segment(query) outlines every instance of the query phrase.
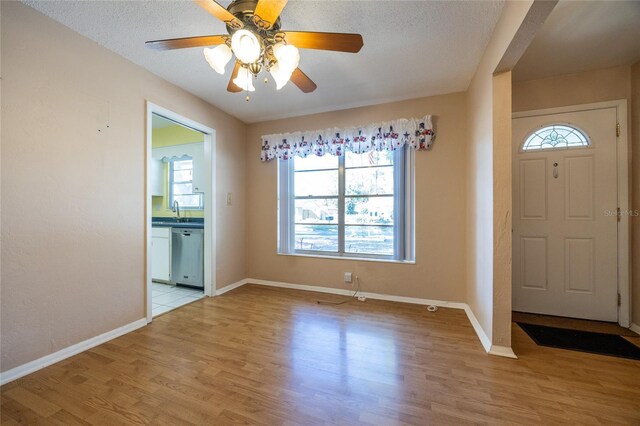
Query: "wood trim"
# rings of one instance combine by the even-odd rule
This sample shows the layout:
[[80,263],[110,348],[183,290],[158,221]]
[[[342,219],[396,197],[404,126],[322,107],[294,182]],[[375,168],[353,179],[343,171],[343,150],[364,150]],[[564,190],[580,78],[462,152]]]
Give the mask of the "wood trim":
[[491,340],[486,334],[469,305],[466,305],[465,312],[470,322],[479,338],[482,345],[487,353],[490,353],[491,349]]
[[237,282],[228,285],[222,288],[216,290],[215,295],[215,296],[219,296],[230,291],[242,286],[242,285],[247,284],[247,279],[244,279]]
[[489,354],[513,359],[519,359],[513,351],[511,347],[502,346],[496,345],[492,345],[489,351],[488,352]]
[[14,368],[0,374],[0,385],[3,385],[68,358],[123,335],[138,329],[147,325],[147,318],[141,318],[141,319],[70,346],[53,353]]

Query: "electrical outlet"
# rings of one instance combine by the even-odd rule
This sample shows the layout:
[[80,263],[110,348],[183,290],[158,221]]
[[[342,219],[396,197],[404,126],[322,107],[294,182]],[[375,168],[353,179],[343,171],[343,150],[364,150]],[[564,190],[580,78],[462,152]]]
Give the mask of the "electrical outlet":
[[232,204],[232,194],[231,192],[227,192],[226,197],[226,204],[227,206],[231,206]]
[[345,272],[344,275],[344,282],[347,283],[352,283],[352,273],[350,272]]

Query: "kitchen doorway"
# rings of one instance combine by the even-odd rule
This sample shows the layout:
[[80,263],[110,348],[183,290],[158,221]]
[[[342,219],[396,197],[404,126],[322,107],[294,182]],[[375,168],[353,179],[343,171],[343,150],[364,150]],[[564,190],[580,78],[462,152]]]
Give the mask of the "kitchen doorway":
[[621,101],[516,113],[513,119],[513,311],[601,321],[616,322],[625,327],[629,327],[629,220],[623,213],[628,210],[628,180],[626,131],[626,103]]
[[207,296],[212,296],[215,288],[215,202],[213,195],[215,172],[215,130],[147,101],[146,172],[145,218],[146,240],[146,314],[148,323],[156,316]]

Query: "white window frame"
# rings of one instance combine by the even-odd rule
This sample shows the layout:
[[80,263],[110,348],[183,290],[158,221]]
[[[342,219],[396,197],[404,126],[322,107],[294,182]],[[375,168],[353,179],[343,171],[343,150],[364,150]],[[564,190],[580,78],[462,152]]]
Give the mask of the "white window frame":
[[340,156],[338,170],[339,187],[338,196],[325,197],[321,196],[314,198],[338,198],[338,252],[333,252],[295,249],[295,217],[294,160],[278,160],[278,240],[277,253],[283,255],[291,255],[336,258],[343,259],[370,260],[414,263],[415,259],[415,196],[415,150],[405,147],[401,150],[394,151],[394,255],[387,255],[356,253],[346,252],[344,239],[345,219],[345,156]]
[[[169,208],[172,208],[174,201],[174,190],[173,185],[176,183],[182,184],[191,182],[193,188],[193,158],[189,156],[189,158],[184,158],[176,159],[169,161],[168,166],[168,181],[169,203]],[[174,182],[174,162],[179,161],[192,160],[192,181],[186,181]],[[192,189],[192,195],[199,195],[199,199],[200,201],[199,206],[195,207],[191,206],[184,206],[180,205],[180,210],[204,210],[204,202],[203,198],[202,193],[194,193]]]

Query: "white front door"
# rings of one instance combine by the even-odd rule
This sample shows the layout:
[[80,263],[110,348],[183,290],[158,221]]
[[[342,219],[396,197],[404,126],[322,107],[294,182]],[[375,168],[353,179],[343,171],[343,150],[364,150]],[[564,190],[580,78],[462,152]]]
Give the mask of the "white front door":
[[[615,322],[618,318],[617,259],[617,215],[616,108],[605,108],[577,112],[532,116],[513,119],[513,310],[517,311]],[[529,146],[523,146],[532,134]],[[581,144],[582,134],[586,140]]]

